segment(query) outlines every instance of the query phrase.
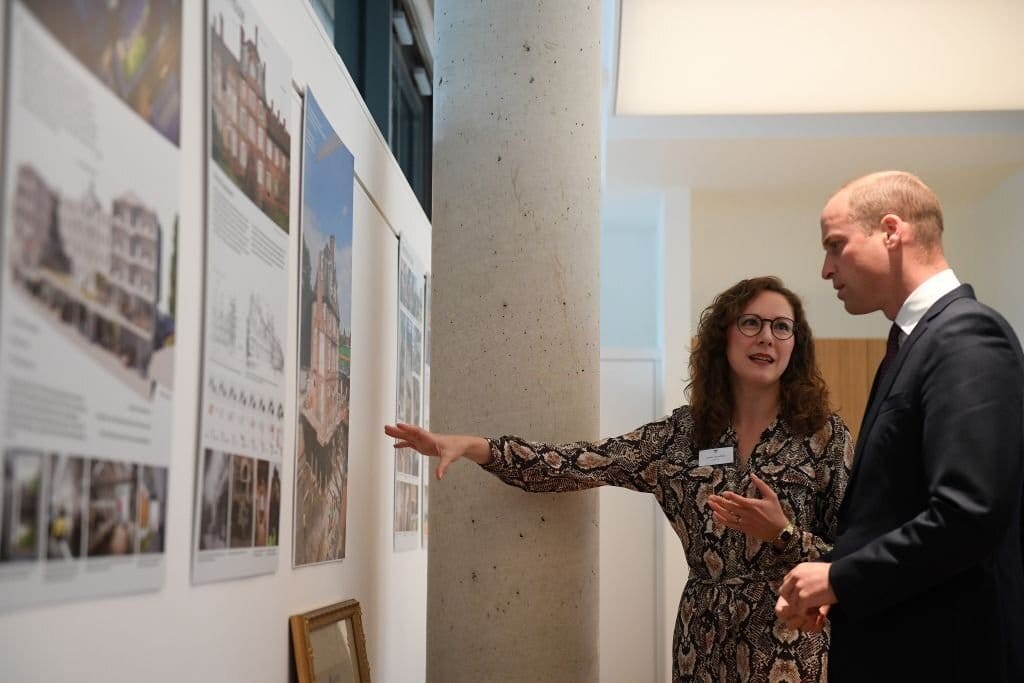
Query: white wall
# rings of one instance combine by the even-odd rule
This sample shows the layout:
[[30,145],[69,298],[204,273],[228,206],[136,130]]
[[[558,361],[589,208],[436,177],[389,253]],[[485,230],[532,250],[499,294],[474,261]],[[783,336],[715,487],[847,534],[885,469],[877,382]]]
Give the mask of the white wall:
[[1024,339],[1024,301],[1021,297],[1020,273],[1024,257],[1024,169],[1020,169],[1000,184],[990,193],[965,209],[946,210],[945,242],[947,254],[960,279],[973,285],[979,300],[991,306],[1004,315],[1014,328],[1018,336]]
[[[685,403],[684,388],[688,378],[688,362],[692,333],[690,328],[692,279],[691,255],[693,251],[692,238],[692,194],[687,188],[664,191],[661,231],[661,257],[663,277],[663,310],[661,336],[661,346],[663,350],[662,379],[662,415]],[[662,516],[656,534],[659,641],[657,665],[659,681],[670,681],[672,669],[672,642],[674,625],[683,588],[688,575],[688,566],[679,540],[667,519]]]
[[776,275],[802,298],[808,319],[816,336],[865,338],[885,337],[889,324],[880,313],[856,317],[848,315],[835,295],[831,285],[820,277],[824,253],[821,246],[819,215],[828,195],[827,191],[792,192],[695,191],[693,195],[692,292],[691,326],[694,331],[701,312],[712,300],[715,295],[743,278],[761,275]]
[[1024,22],[1024,5],[1017,0],[940,1],[930,0],[864,0],[854,3],[844,0],[729,0],[721,3],[698,0],[622,0],[618,114],[652,114],[961,111],[1024,109],[1024,47],[1019,34]]
[[[803,299],[808,318],[816,337],[880,338],[886,335],[889,324],[879,312],[860,317],[847,314],[828,283],[820,278],[823,253],[820,243],[819,212],[831,190],[810,189],[805,191],[693,191],[692,264],[693,268],[691,324],[694,331],[701,312],[716,294],[745,276],[776,274]],[[962,281],[974,284],[980,299],[1002,311],[1019,332],[1024,328],[1024,314],[1013,278],[1024,255],[1024,171],[1019,171],[986,192],[958,192],[956,187],[935,186],[945,214],[944,245],[948,260]]]
[[[661,200],[656,196],[606,199],[602,203],[601,228],[601,303],[600,432],[602,436],[620,435],[656,418],[660,413],[660,352],[658,345],[661,282],[658,262]],[[656,528],[661,514],[652,496],[610,487],[599,490],[599,641],[600,663],[599,680],[606,683],[628,680],[654,680],[657,645]]]
[[[392,554],[393,457],[381,426],[395,417],[397,242],[390,223],[429,265],[431,228],[339,60],[306,3],[259,0],[256,5],[264,24],[293,59],[294,81],[311,86],[324,111],[354,155],[358,181],[354,196],[353,320],[348,535],[344,562],[291,570],[293,452],[286,452],[283,464],[281,558],[276,574],[194,587],[189,579],[198,395],[203,211],[202,74],[203,3],[184,1],[182,112],[182,189],[175,407],[167,528],[167,574],[163,589],[154,593],[28,609],[0,615],[0,679],[20,682],[66,680],[99,681],[287,681],[291,660],[288,616],[351,597],[361,602],[374,681],[422,681],[425,673],[426,551]],[[296,301],[298,230],[293,210],[289,301]],[[287,379],[294,387],[297,315],[292,304]],[[300,121],[300,98],[293,96],[291,121]],[[298,163],[293,164],[293,207],[297,206]],[[293,160],[299,159],[300,136],[293,135]],[[294,443],[294,434],[287,430],[284,443]],[[294,415],[294,392],[288,410]]]
[[[686,189],[604,200],[602,208],[601,321],[602,354],[601,377],[601,435],[617,435],[666,414],[683,403],[690,341],[691,279],[691,193]],[[688,569],[678,538],[653,499],[618,489],[600,490],[600,644],[602,681],[645,680],[669,681],[671,673],[671,646],[678,605]]]
[[[659,599],[657,587],[657,528],[663,515],[653,496],[606,486],[599,491],[600,555],[599,589],[600,609],[599,622],[600,682],[656,681]],[[623,434],[658,417],[660,413],[660,355],[657,349],[612,349],[601,347],[601,399],[600,428],[603,436]]]
[[622,348],[645,349],[658,347],[661,310],[661,266],[659,258],[660,244],[661,200],[658,195],[644,197],[608,199],[602,201],[600,283],[600,335],[602,348]]

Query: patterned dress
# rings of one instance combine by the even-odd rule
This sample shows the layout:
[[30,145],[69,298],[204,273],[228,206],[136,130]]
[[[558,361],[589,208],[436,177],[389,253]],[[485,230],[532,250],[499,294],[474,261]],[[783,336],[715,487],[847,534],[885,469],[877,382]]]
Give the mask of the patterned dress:
[[[653,494],[679,537],[690,569],[679,607],[673,642],[673,680],[721,683],[736,681],[826,681],[828,633],[802,633],[786,628],[773,614],[778,590],[785,573],[798,562],[817,559],[830,549],[835,533],[838,510],[846,485],[855,443],[840,416],[832,414],[822,429],[812,436],[795,435],[780,417],[763,432],[746,465],[698,466],[698,450],[692,442],[693,420],[689,406],[682,406],[670,416],[626,434],[597,442],[548,445],[508,436],[490,440],[493,461],[484,467],[507,483],[531,492],[560,492],[610,485]],[[750,477],[751,470],[772,487],[797,531],[783,550],[717,524],[707,503],[708,496],[731,490],[752,498],[758,495]],[[731,426],[711,447],[737,447],[736,433]]]

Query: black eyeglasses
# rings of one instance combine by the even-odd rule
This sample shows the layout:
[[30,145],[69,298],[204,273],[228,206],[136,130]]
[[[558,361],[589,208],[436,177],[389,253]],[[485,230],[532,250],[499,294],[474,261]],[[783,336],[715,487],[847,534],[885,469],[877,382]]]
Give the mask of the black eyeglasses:
[[786,317],[777,317],[773,319],[766,319],[754,314],[742,314],[736,320],[736,326],[743,335],[749,337],[755,337],[760,334],[764,324],[768,323],[773,336],[780,341],[792,338],[795,332],[795,321]]

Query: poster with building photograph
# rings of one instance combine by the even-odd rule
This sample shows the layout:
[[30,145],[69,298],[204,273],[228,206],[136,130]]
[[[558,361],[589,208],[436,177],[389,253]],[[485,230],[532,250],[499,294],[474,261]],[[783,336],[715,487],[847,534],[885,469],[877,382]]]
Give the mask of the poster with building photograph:
[[7,5],[5,135],[3,143],[2,238],[0,273],[0,386],[3,438],[0,453],[0,608],[157,589],[163,584],[175,350],[176,248],[179,219],[181,24],[181,0],[138,0],[132,3],[66,2],[15,0]]
[[[422,263],[404,240],[399,239],[398,296],[398,367],[396,421],[409,424],[422,425],[423,370],[424,270]],[[412,550],[419,547],[421,507],[421,455],[412,449],[397,449],[395,453],[395,504],[394,551]]]
[[[429,273],[424,277],[424,303],[423,348],[422,427],[430,429],[430,367],[431,335],[431,277]],[[427,546],[429,534],[429,487],[436,465],[425,461],[422,473],[421,505],[422,509],[421,522],[421,536],[423,548]]]
[[277,571],[280,533],[281,469],[285,418],[285,347],[288,306],[288,239],[292,85],[290,60],[247,0],[208,0],[206,17],[208,134],[206,249],[202,370],[193,543],[192,579],[195,584]]
[[354,160],[317,103],[312,91],[307,88],[304,98],[303,143],[300,226],[301,230],[297,396],[293,566],[335,561],[345,558],[349,460],[348,448],[351,353],[352,264]]

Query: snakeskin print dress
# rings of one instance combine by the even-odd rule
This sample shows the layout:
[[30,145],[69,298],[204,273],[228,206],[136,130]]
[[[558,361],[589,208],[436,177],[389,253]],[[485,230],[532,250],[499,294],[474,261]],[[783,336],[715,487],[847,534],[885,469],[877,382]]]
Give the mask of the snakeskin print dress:
[[[780,417],[764,431],[746,464],[700,466],[692,440],[693,420],[688,406],[682,406],[670,416],[626,434],[597,442],[548,445],[508,436],[490,440],[493,461],[483,467],[507,483],[531,492],[561,492],[610,485],[653,494],[682,542],[690,573],[681,599],[673,639],[673,681],[719,682],[801,682],[826,680],[829,631],[814,634],[787,629],[773,614],[778,589],[786,572],[798,562],[816,559],[830,549],[853,455],[854,441],[839,415],[832,415],[820,431],[812,436],[794,435]],[[708,496],[731,490],[753,498],[758,496],[749,476],[752,471],[772,487],[797,531],[783,550],[717,524],[707,503]],[[737,437],[731,426],[711,447],[737,447]]]

